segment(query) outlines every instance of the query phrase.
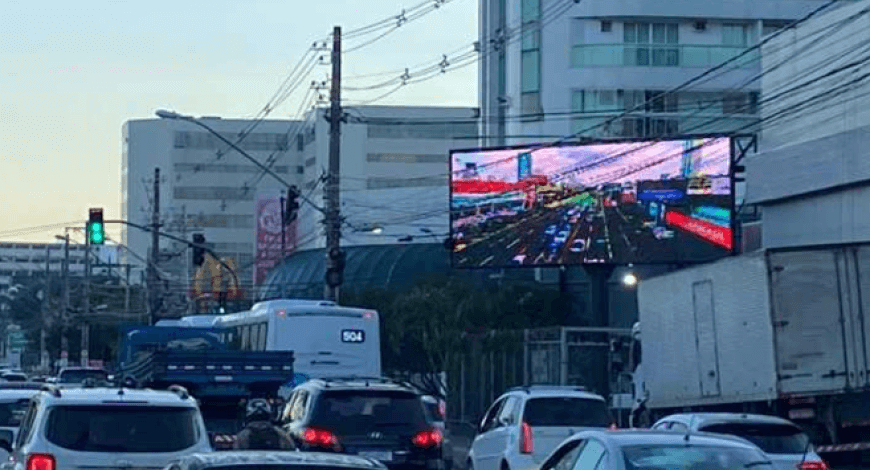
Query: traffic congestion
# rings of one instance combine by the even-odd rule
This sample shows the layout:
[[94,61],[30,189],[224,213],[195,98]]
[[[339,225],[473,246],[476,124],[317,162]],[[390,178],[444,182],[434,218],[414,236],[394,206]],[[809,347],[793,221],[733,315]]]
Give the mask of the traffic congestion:
[[0,446],[8,456],[3,466],[8,470],[137,469],[198,470],[288,469],[528,470],[599,469],[652,470],[691,469],[731,470],[744,468],[826,470],[828,466],[814,451],[807,434],[793,423],[780,417],[730,413],[675,414],[662,418],[647,429],[618,425],[607,398],[581,386],[533,385],[505,389],[481,416],[472,441],[460,454],[451,443],[451,420],[444,396],[433,396],[411,382],[383,377],[380,369],[378,312],[340,306],[332,302],[283,299],[257,303],[252,310],[224,315],[192,316],[128,330],[117,371],[83,367],[66,367],[53,376],[30,376],[19,370],[0,370]]

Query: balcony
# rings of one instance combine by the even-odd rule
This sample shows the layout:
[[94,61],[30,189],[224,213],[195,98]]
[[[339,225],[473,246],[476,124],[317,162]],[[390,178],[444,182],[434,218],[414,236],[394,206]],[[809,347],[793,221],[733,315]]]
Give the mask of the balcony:
[[[740,46],[660,44],[626,44],[586,44],[573,46],[571,53],[571,68],[592,67],[662,67],[707,68],[719,65],[743,53],[748,48]],[[734,68],[741,68],[745,69],[760,68],[760,51],[753,50],[730,65]]]

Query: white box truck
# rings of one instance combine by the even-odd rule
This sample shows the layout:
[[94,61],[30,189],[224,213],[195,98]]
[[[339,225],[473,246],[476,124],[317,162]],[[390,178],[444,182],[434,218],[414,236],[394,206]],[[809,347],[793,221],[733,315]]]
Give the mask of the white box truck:
[[641,352],[635,378],[644,384],[635,391],[636,402],[643,402],[637,425],[644,425],[673,412],[694,411],[754,412],[779,415],[804,426],[822,453],[870,451],[870,244],[766,251],[738,256],[644,280],[638,286],[639,318]]

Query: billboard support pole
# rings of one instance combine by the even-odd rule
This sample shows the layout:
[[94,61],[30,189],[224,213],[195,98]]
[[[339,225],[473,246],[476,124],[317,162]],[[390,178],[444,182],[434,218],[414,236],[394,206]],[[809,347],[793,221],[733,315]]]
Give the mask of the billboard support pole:
[[584,265],[583,267],[590,279],[590,300],[594,326],[609,326],[609,280],[615,269],[615,265]]

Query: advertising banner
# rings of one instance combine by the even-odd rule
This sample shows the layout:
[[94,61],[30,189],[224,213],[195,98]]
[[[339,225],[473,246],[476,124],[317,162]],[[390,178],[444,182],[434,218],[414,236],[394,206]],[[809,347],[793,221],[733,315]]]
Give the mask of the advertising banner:
[[512,266],[555,266],[599,263],[616,264],[641,264],[709,262],[731,254],[733,243],[732,215],[734,198],[731,175],[732,151],[731,137],[711,135],[681,137],[672,139],[608,141],[578,145],[528,146],[456,150],[451,152],[450,195],[451,233],[453,240],[452,266],[459,268],[498,268]]
[[260,285],[273,267],[279,263],[284,257],[295,251],[296,239],[296,221],[284,226],[284,252],[282,253],[281,237],[282,233],[282,213],[281,200],[279,196],[260,194],[255,201],[256,237],[254,258],[254,285]]

